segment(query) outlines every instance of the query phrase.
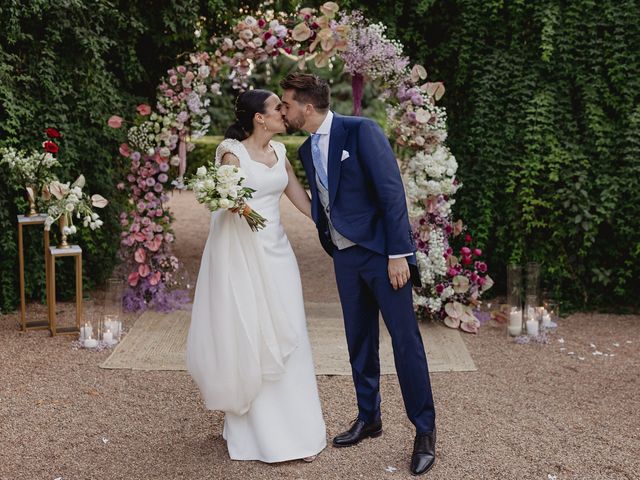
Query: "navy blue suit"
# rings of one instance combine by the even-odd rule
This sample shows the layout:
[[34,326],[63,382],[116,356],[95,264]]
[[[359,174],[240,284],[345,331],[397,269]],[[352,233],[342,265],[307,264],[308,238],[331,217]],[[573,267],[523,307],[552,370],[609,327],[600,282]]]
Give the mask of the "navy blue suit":
[[[327,169],[330,213],[332,224],[337,231],[357,245],[340,250],[331,241],[326,214],[319,199],[309,138],[298,151],[309,181],[312,195],[312,215],[318,229],[320,240],[324,248],[333,258],[337,283],[341,301],[354,383],[358,400],[359,418],[367,423],[380,418],[379,367],[378,347],[379,329],[378,317],[380,312],[391,335],[395,362],[407,414],[419,433],[431,432],[434,428],[435,414],[425,352],[413,309],[411,281],[396,291],[391,285],[388,274],[388,256],[414,252],[415,248],[409,223],[403,184],[394,154],[384,133],[374,121],[365,118],[334,115],[331,128]],[[349,152],[349,157],[341,161],[343,150]],[[407,259],[415,266],[415,255]]]

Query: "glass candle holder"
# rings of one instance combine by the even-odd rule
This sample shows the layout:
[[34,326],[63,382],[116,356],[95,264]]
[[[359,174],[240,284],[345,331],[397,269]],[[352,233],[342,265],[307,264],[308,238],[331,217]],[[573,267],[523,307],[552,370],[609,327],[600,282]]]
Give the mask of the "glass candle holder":
[[537,295],[527,295],[526,298],[524,314],[524,318],[526,329],[527,335],[537,336],[540,332],[541,311],[537,299]]

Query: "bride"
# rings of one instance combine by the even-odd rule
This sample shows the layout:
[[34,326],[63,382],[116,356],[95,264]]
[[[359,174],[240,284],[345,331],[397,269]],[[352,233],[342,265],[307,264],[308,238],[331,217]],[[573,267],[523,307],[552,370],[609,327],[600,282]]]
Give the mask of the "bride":
[[310,461],[326,447],[326,432],[319,399],[310,345],[307,332],[302,290],[297,262],[280,220],[280,200],[283,192],[301,212],[311,219],[311,205],[308,195],[298,181],[287,158],[284,144],[271,140],[274,135],[285,132],[286,128],[280,111],[281,103],[277,95],[265,90],[250,90],[240,95],[236,102],[236,122],[226,130],[225,139],[216,150],[216,163],[240,166],[246,178],[243,185],[255,189],[250,207],[267,219],[266,228],[253,233],[246,221],[233,211],[221,210],[212,213],[210,231],[201,262],[187,343],[187,368],[199,387],[207,409],[225,411],[223,434],[231,458],[235,460],[257,460],[270,463],[298,459]]

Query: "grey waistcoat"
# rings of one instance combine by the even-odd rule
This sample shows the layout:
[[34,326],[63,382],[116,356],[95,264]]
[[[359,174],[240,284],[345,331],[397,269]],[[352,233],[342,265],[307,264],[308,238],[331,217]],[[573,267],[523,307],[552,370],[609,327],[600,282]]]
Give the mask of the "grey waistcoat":
[[316,182],[320,201],[323,207],[328,220],[329,230],[332,241],[339,250],[342,250],[355,245],[355,243],[345,237],[341,234],[333,227],[330,216],[329,197],[329,191],[322,185],[316,173]]

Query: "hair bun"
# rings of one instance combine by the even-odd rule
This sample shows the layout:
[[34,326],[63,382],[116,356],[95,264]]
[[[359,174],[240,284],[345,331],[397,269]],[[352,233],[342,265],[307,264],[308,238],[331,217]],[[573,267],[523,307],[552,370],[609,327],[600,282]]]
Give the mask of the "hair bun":
[[228,127],[225,133],[224,137],[226,138],[235,139],[241,141],[247,138],[248,136],[247,132],[245,131],[240,122],[236,118],[236,121]]

